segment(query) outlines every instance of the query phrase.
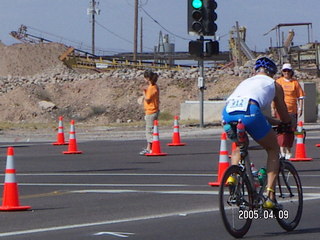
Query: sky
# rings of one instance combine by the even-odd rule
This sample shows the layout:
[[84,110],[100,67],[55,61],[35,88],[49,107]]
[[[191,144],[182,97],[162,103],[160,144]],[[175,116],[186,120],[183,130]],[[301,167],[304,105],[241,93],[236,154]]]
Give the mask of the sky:
[[[12,31],[17,31],[21,24],[27,25],[29,33],[80,48],[90,49],[91,43],[91,20],[87,12],[91,0],[0,0],[0,39],[4,44],[9,45],[20,42],[8,35]],[[320,5],[320,0],[269,0],[265,1],[249,0],[217,0],[218,6],[217,10],[218,18],[216,22],[218,26],[217,36],[220,43],[220,50],[228,50],[229,32],[236,23],[247,28],[247,44],[252,50],[263,51],[269,47],[271,42],[274,46],[276,42],[276,32],[272,31],[267,36],[263,35],[278,24],[283,23],[312,22],[312,41],[320,41],[320,17],[319,13]],[[189,41],[198,38],[194,36],[189,36],[187,32],[187,0],[139,0],[139,23],[142,16],[143,20],[143,50],[151,52],[159,42],[159,33],[169,34],[170,42],[175,44],[176,51],[187,51]],[[100,14],[96,16],[96,28],[95,37],[96,53],[99,53],[99,49],[103,49],[108,54],[133,51],[134,0],[96,0],[99,4]],[[307,40],[307,27],[300,27],[281,28],[285,36],[293,28],[295,32],[294,45],[306,44]]]

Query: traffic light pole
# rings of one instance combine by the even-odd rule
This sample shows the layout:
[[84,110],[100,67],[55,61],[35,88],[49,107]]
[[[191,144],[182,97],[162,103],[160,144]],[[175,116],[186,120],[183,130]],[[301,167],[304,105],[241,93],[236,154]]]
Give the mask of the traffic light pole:
[[[214,37],[214,42],[210,39],[204,39],[204,36],[214,36],[218,28],[217,24],[215,22],[217,19],[217,14],[216,12],[217,4],[216,0],[188,0],[188,33],[192,35],[197,35],[201,37],[196,41],[189,41],[189,53],[198,59],[198,66],[199,70],[198,79],[198,87],[200,91],[199,95],[199,99],[200,121],[200,127],[203,128],[204,126],[204,92],[205,88],[204,69],[204,56],[209,57],[215,54],[219,54],[219,43]],[[205,54],[204,51],[204,41],[208,41],[205,46]]]
[[[200,100],[199,98],[200,106],[200,127],[203,128],[204,126],[204,87],[200,87]],[[204,62],[202,58],[200,61],[199,59],[199,71],[200,79],[201,77],[204,85]]]
[[[198,61],[199,68],[199,72],[198,85],[200,91],[199,96],[199,100],[200,108],[199,106],[200,112],[200,127],[203,128],[204,126],[204,92],[205,88],[204,69],[204,58],[203,53],[202,53]],[[202,42],[203,45],[204,39],[203,35],[202,37],[201,35],[199,40]]]
[[[195,41],[190,41],[189,44],[189,51],[190,55],[195,56],[198,61],[198,77],[199,99],[199,113],[200,127],[203,128],[204,126],[204,90],[206,89],[205,85],[204,66],[204,59],[205,57],[209,57],[215,54],[219,54],[219,44],[217,40],[212,41],[211,39],[204,39],[204,36],[200,36],[200,38]],[[206,42],[206,45],[203,44]],[[204,49],[204,45],[205,47],[205,52]]]

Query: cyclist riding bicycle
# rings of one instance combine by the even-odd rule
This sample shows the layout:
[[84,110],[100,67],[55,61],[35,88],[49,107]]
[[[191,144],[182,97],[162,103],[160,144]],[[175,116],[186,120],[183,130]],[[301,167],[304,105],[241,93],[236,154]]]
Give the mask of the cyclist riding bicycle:
[[[267,153],[267,169],[268,181],[266,186],[267,194],[267,199],[262,207],[271,209],[276,207],[274,191],[279,168],[279,156],[280,148],[278,144],[276,134],[273,130],[271,125],[278,125],[281,123],[285,123],[290,124],[291,120],[284,101],[284,93],[282,88],[272,77],[277,73],[277,66],[273,61],[266,57],[262,57],[257,60],[255,64],[255,75],[241,82],[227,100],[226,105],[222,113],[223,122],[229,123],[238,121],[240,118],[245,127],[245,129],[253,139],[265,149]],[[263,115],[262,110],[270,106],[272,101],[274,101],[275,106],[280,116],[280,120],[273,119]],[[233,165],[237,165],[240,160],[240,150],[238,145],[234,152],[233,150],[231,160]]]

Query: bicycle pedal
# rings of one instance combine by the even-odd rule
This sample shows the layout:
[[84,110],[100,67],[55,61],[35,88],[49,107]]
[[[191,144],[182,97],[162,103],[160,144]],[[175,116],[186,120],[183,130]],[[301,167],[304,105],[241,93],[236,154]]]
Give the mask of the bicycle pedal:
[[230,206],[236,204],[237,204],[237,203],[236,199],[229,199],[227,202]]

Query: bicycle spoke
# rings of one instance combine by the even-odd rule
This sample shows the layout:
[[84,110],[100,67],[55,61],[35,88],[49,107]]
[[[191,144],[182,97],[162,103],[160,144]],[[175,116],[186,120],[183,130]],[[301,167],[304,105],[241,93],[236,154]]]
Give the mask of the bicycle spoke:
[[278,179],[278,193],[277,200],[281,207],[281,209],[274,210],[277,217],[277,220],[281,227],[288,231],[292,231],[298,224],[300,220],[302,213],[302,207],[303,203],[302,196],[302,190],[300,180],[297,172],[292,164],[285,162],[280,172]]
[[[240,237],[244,236],[249,229],[252,221],[252,219],[246,218],[241,214],[244,210],[249,210],[252,206],[252,200],[250,195],[249,182],[247,178],[245,178],[243,173],[238,166],[231,166],[226,172],[221,182],[226,184],[221,184],[220,189],[219,199],[220,203],[220,210],[224,224],[226,228],[230,234],[236,237]],[[228,184],[228,179],[231,175],[235,180],[233,184]]]

